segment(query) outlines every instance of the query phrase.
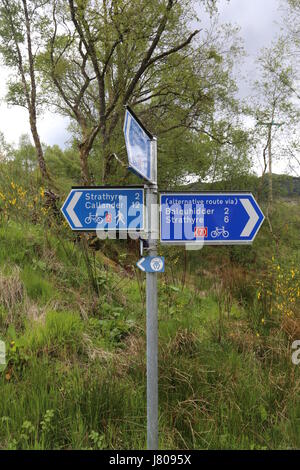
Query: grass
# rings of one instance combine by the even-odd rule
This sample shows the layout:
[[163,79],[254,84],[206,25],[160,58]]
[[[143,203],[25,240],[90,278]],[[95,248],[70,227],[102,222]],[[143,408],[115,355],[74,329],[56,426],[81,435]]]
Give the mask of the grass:
[[23,282],[28,296],[34,301],[38,301],[44,304],[51,300],[51,299],[55,298],[55,290],[50,283],[41,277],[40,273],[33,270],[30,266],[26,266],[22,272],[21,278]]
[[51,355],[58,353],[58,352],[64,356],[71,355],[80,350],[82,341],[82,335],[83,325],[78,314],[67,312],[50,311],[46,315],[45,321],[43,323],[35,322],[28,325],[24,334],[20,339],[19,346],[21,348],[26,352],[34,354],[44,353]]
[[[146,442],[145,288],[143,278],[126,266],[134,263],[135,252],[118,264],[110,259],[108,244],[104,252],[89,253],[89,271],[83,245],[59,233],[29,224],[24,227],[12,221],[0,228],[0,338],[7,342],[7,367],[0,372],[0,449],[145,449]],[[159,425],[160,449],[295,449],[300,447],[299,367],[293,365],[290,359],[289,332],[292,325],[276,317],[263,326],[256,296],[255,274],[271,255],[272,249],[265,226],[261,239],[246,253],[238,249],[210,249],[188,255],[188,270],[184,286],[180,252],[170,249],[166,273],[159,279]],[[284,233],[280,252],[281,260],[297,259],[299,246],[294,226],[287,229],[294,238],[288,257]],[[122,253],[116,241],[112,249],[114,260]],[[278,212],[284,217],[281,205]],[[223,295],[230,291],[230,299]],[[222,266],[216,270],[217,261]]]
[[[0,407],[0,416],[10,418],[1,428],[0,435],[3,448],[16,441],[16,448],[88,448],[92,446],[89,436],[94,431],[104,436],[102,444],[104,448],[144,449],[146,416],[145,375],[144,351],[142,347],[133,354],[131,349],[122,352],[129,355],[123,371],[119,363],[125,360],[117,356],[108,362],[98,359],[90,362],[78,346],[78,335],[74,338],[68,320],[66,324],[67,336],[58,334],[56,328],[46,328],[43,333],[36,331],[31,337],[22,339],[32,352],[23,368],[17,369],[9,382],[3,376],[0,383],[2,396]],[[285,394],[281,392],[282,383],[277,386],[269,382],[271,368],[265,366],[254,355],[240,354],[229,344],[220,345],[207,340],[201,342],[194,332],[183,330],[170,339],[169,343],[160,342],[159,384],[160,404],[160,448],[213,449],[274,448],[299,447],[299,434],[297,430],[297,415],[299,408],[295,407],[295,395],[291,394],[292,386],[285,382]],[[54,410],[53,430],[46,440],[41,430],[41,423],[48,410]],[[27,420],[32,424],[33,429],[29,439],[22,439],[22,427]],[[281,375],[285,373],[286,363],[278,364]],[[52,339],[50,348],[45,336],[45,330]],[[288,408],[281,418],[283,404]]]

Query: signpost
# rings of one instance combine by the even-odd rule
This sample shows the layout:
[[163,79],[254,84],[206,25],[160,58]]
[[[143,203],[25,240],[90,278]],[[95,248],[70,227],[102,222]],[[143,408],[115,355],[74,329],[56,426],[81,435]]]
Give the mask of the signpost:
[[146,180],[155,184],[156,182],[156,177],[153,165],[153,159],[155,158],[153,155],[153,137],[129,107],[127,105],[125,114],[124,131],[125,141],[128,157],[129,165],[129,169],[133,170],[138,176]]
[[[126,106],[125,120],[124,125],[124,133],[129,163],[129,168],[146,181],[146,201],[147,223],[147,249],[150,257],[157,257],[157,253],[158,227],[159,221],[157,201],[157,140],[144,126],[130,108]],[[147,319],[146,323],[147,337],[147,447],[150,451],[158,449],[158,311],[157,288],[157,271],[146,270],[146,315]]]
[[146,272],[164,272],[164,257],[154,256],[147,256],[149,257],[144,257],[140,259],[137,263],[137,266],[141,271]]
[[160,239],[162,243],[181,244],[202,244],[213,245],[236,244],[250,244],[254,239],[260,227],[264,220],[264,215],[255,200],[252,194],[248,193],[239,193],[164,193],[160,195],[161,217]]
[[[77,231],[137,231],[146,233],[146,240],[141,242],[141,257],[146,249],[148,254],[137,262],[137,267],[146,273],[147,386],[147,449],[158,450],[158,318],[157,273],[164,272],[164,258],[157,255],[157,247],[159,232],[159,214],[157,200],[158,193],[157,182],[157,141],[142,124],[127,105],[125,117],[124,133],[130,169],[145,181],[146,213],[144,215],[144,189],[137,187],[74,187],[69,194],[61,210],[72,230]],[[162,193],[160,199],[161,216],[160,233],[161,243],[182,244],[250,244],[253,240],[265,218],[251,193],[227,193]]]
[[116,230],[120,231],[124,230],[129,231],[142,231],[144,228],[144,188],[110,188],[94,187],[90,188],[84,187],[76,187],[71,190],[61,210],[72,230],[77,231]]

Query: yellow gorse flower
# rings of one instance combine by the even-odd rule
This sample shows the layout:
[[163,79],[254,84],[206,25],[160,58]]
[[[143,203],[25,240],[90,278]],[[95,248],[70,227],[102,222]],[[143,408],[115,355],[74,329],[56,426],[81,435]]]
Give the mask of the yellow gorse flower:
[[[267,318],[268,315],[277,314],[284,316],[293,317],[300,311],[300,271],[294,264],[287,266],[284,264],[281,265],[273,256],[271,265],[269,267],[268,273],[264,273],[264,278],[256,281],[256,285],[258,286],[257,299],[262,301],[260,305],[264,319]],[[264,324],[264,320],[260,321]]]

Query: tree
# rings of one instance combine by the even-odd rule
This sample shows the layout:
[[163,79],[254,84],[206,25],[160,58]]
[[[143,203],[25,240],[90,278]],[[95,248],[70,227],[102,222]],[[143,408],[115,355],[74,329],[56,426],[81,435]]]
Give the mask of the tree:
[[271,48],[262,50],[261,54],[258,60],[261,77],[255,84],[255,97],[256,101],[254,109],[254,115],[257,121],[257,134],[259,139],[266,135],[266,141],[263,151],[263,178],[268,168],[269,182],[268,211],[272,209],[272,168],[274,156],[278,158],[281,152],[280,145],[279,132],[285,128],[290,132],[294,129],[298,119],[298,111],[293,102],[291,90],[286,84],[290,81],[292,70],[286,59],[287,43],[280,38]]
[[295,125],[299,119],[300,105],[299,77],[300,35],[300,0],[283,0],[281,8],[284,14],[282,24],[282,33],[274,47],[274,52],[279,50],[284,51],[279,55],[280,61],[268,60],[265,65],[268,72],[280,85],[285,91],[294,108],[294,122],[289,122],[290,125],[284,127],[281,137],[281,144],[278,149],[278,154],[283,156],[288,163],[287,169],[295,174],[299,174],[298,170],[300,158],[300,138]]
[[[103,1],[97,4],[92,1],[73,1],[63,2],[56,0],[51,4],[51,17],[54,21],[49,21],[45,38],[45,51],[39,56],[39,64],[44,76],[44,88],[49,100],[58,111],[72,118],[72,130],[75,135],[80,155],[82,179],[86,184],[91,181],[91,166],[88,162],[90,155],[94,155],[101,167],[101,183],[116,177],[113,153],[123,156],[122,120],[124,111],[124,104],[129,103],[134,106],[145,122],[160,138],[160,151],[163,156],[165,143],[186,141],[194,150],[195,157],[191,161],[199,168],[205,168],[204,159],[199,156],[198,147],[212,140],[221,145],[229,142],[232,127],[232,115],[224,117],[224,109],[238,111],[233,96],[234,85],[230,77],[230,64],[240,52],[240,47],[232,42],[232,32],[228,29],[222,33],[217,45],[217,35],[205,35],[199,40],[199,30],[190,31],[188,25],[191,18],[191,2],[185,0],[153,1],[139,0],[135,2],[119,1]],[[227,138],[216,134],[217,126],[215,122],[217,115],[227,121],[228,126],[222,126]],[[221,41],[226,45],[228,51],[222,52]],[[212,6],[216,2],[200,2]],[[183,169],[181,165],[179,169],[182,177]],[[199,161],[195,162],[197,151]],[[137,23],[136,18],[144,18]],[[165,160],[160,165],[165,167]],[[182,164],[187,163],[184,158]]]
[[71,181],[74,184],[80,184],[80,168],[78,154],[78,150],[74,145],[62,151],[58,145],[54,145],[52,146],[47,146],[44,151],[45,159],[58,188],[62,190],[62,193],[70,184]]
[[[57,109],[72,118],[76,124],[83,182],[90,183],[88,158],[96,138],[99,136],[102,158],[102,182],[108,178],[111,151],[110,144],[117,125],[123,113],[124,104],[146,93],[147,73],[168,57],[187,47],[199,31],[188,32],[184,26],[185,10],[188,2],[174,0],[149,2],[145,0],[139,0],[135,2],[105,0],[101,2],[68,0],[68,4],[59,0],[54,0],[51,14],[53,21],[48,23],[46,52],[40,56],[40,64],[44,74],[45,86],[49,92],[49,100],[56,103]],[[136,21],[137,17],[145,19],[141,22]]]
[[[159,172],[163,180],[164,185],[174,186],[184,182],[189,173],[201,179],[208,178],[213,181],[227,177],[226,172],[239,168],[245,170],[244,161],[248,169],[248,161],[247,150],[249,146],[248,135],[243,129],[241,120],[242,110],[236,97],[237,86],[232,77],[233,64],[238,61],[243,51],[236,35],[238,31],[228,27],[220,27],[216,25],[209,35],[203,36],[202,40],[198,39],[193,51],[189,57],[185,57],[178,74],[176,66],[172,67],[172,62],[162,77],[154,87],[153,97],[143,112],[149,116],[151,129],[155,131],[159,138],[160,148]],[[169,60],[178,59],[174,57]]]
[[1,163],[6,162],[12,158],[12,152],[13,150],[11,145],[7,143],[5,139],[4,135],[0,130],[0,161]]
[[16,73],[9,83],[9,88],[7,99],[10,104],[22,106],[28,110],[29,116],[30,127],[36,150],[37,158],[41,174],[44,180],[50,183],[50,178],[45,161],[37,126],[37,115],[39,104],[37,87],[36,56],[37,50],[39,46],[39,42],[36,34],[37,30],[37,24],[42,21],[39,13],[43,5],[42,0],[33,0],[29,3],[25,0],[0,0],[0,52],[4,60],[5,65],[13,69]]
[[18,148],[14,152],[14,160],[17,166],[21,167],[23,176],[24,175],[28,178],[33,172],[37,168],[36,161],[36,155],[35,148],[32,144],[29,135],[25,134],[20,136]]
[[290,50],[290,54],[297,59],[300,53],[300,0],[284,0],[283,3],[284,18],[283,25],[284,36],[287,37],[290,42],[291,47]]

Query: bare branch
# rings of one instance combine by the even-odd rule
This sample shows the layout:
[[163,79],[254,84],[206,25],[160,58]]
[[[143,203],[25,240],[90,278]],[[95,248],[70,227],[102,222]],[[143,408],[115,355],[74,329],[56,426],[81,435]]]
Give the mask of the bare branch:
[[132,80],[125,94],[124,99],[124,103],[127,103],[132,93],[140,78],[148,66],[153,53],[156,48],[165,29],[167,24],[169,14],[174,4],[174,0],[168,0],[168,3],[165,14],[163,16],[160,22],[155,36],[149,48],[146,53],[144,58],[140,66]]
[[201,30],[195,30],[185,41],[171,49],[160,54],[159,54],[151,59],[148,64],[148,66],[149,66],[158,61],[168,56],[177,52],[187,46],[192,40]]

